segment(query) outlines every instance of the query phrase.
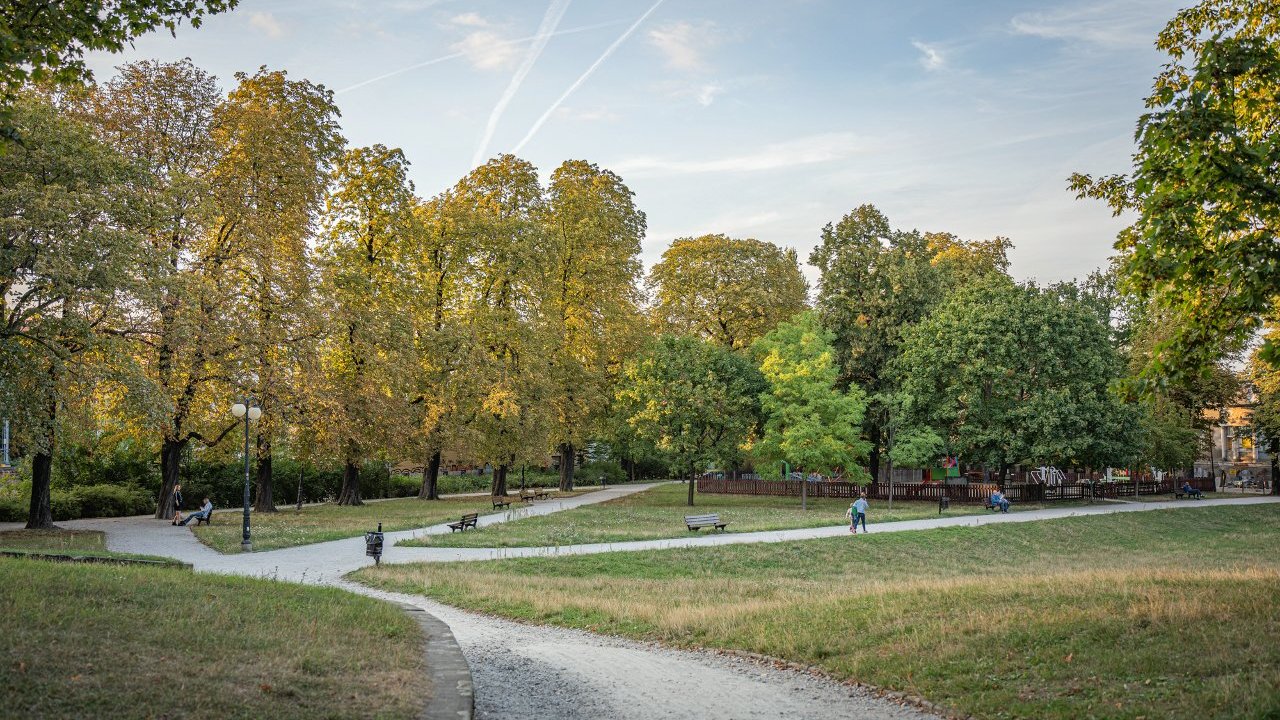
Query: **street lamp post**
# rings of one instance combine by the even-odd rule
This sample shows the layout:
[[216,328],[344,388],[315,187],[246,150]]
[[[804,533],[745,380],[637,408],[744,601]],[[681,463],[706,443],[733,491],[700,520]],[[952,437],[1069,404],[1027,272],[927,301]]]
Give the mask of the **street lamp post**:
[[251,399],[246,399],[245,403],[237,403],[232,406],[231,411],[236,418],[244,418],[244,478],[242,551],[247,552],[252,550],[250,535],[250,470],[249,447],[249,422],[258,420],[262,414],[262,409],[258,406],[251,405]]

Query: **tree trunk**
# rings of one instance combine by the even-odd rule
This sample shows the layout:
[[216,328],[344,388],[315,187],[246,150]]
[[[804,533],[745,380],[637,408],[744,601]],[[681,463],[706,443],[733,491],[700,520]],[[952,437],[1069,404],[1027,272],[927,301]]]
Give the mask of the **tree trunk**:
[[1269,448],[1271,471],[1271,495],[1280,495],[1280,438],[1272,438],[1269,444]]
[[689,480],[687,493],[687,504],[690,508],[694,506],[695,489],[696,481],[694,468],[691,467],[689,475]]
[[273,491],[273,459],[271,441],[259,433],[257,437],[257,451],[256,498],[253,511],[263,513],[273,513],[278,511],[274,504]]
[[574,468],[576,459],[573,444],[566,442],[559,445],[560,455],[560,475],[559,490],[564,491],[571,491],[574,486]]
[[881,481],[881,469],[880,465],[881,459],[881,430],[878,425],[874,425],[870,429],[868,436],[871,446],[869,458],[869,470],[873,482],[878,483]]
[[359,478],[359,468],[354,459],[347,459],[344,464],[343,477],[343,482],[338,501],[338,505],[359,506],[364,504],[361,498]]
[[427,464],[424,468],[422,485],[418,497],[419,499],[434,500],[439,500],[438,484],[439,470],[441,462],[441,451],[436,449],[431,456]]
[[157,501],[156,519],[171,520],[176,509],[173,500],[173,491],[179,480],[181,456],[187,442],[167,438],[163,441],[160,453],[161,457],[162,485]]
[[296,509],[301,511],[303,503],[303,485],[305,470],[305,464],[299,461],[299,471],[296,495]]
[[491,488],[491,493],[494,497],[507,495],[506,477],[507,473],[507,465],[503,464],[496,467],[493,473]]
[[997,481],[998,486],[1001,492],[1005,490],[1008,473],[1010,466],[1008,462],[1002,461],[1000,465],[999,473]]
[[34,455],[32,465],[32,486],[28,519],[26,529],[54,529],[51,511],[50,489],[51,485],[52,445],[48,451],[40,452]]

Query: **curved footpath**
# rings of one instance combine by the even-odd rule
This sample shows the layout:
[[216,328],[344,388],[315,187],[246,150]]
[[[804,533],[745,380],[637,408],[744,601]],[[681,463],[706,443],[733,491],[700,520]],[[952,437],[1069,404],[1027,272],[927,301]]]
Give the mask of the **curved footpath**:
[[[203,545],[188,530],[146,517],[68,521],[66,527],[104,530],[110,550],[168,556],[191,563],[197,571],[244,575],[328,585],[421,608],[448,624],[470,663],[474,678],[476,715],[482,718],[550,717],[561,718],[770,718],[786,716],[844,718],[922,718],[931,716],[839,683],[712,653],[681,651],[563,628],[524,625],[453,608],[422,597],[377,591],[342,579],[347,573],[370,564],[360,537],[245,555],[222,555]],[[385,563],[466,561],[786,541],[843,536],[854,542],[845,525],[769,532],[704,534],[661,540],[527,548],[431,548],[395,546],[397,541],[421,535],[449,533],[448,526],[441,524],[418,530],[386,533]],[[1043,520],[1064,517],[1150,511],[1193,506],[1249,505],[1280,502],[1280,496],[1174,502],[1130,502],[986,515],[956,516],[870,525],[872,533]],[[480,527],[606,501],[653,487],[647,484],[621,486],[479,517]],[[228,519],[237,515],[224,511],[221,516]]]

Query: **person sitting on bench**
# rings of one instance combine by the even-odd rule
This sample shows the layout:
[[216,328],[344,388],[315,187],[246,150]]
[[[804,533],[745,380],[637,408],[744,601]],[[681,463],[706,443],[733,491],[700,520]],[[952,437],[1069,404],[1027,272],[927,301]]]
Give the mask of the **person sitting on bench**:
[[1201,499],[1203,496],[1200,490],[1190,486],[1188,481],[1184,480],[1181,487],[1181,492],[1192,498]]
[[205,497],[202,505],[199,511],[191,513],[184,517],[178,524],[184,526],[194,519],[203,519],[207,520],[213,508],[213,506],[209,498]]
[[1000,512],[1005,513],[1009,512],[1010,503],[1001,491],[997,489],[992,494],[990,500],[990,505],[994,508],[999,509]]

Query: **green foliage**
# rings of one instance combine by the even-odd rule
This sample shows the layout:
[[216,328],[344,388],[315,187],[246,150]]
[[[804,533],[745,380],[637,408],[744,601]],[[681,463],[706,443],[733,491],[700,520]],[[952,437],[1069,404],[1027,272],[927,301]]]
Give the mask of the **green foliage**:
[[4,40],[0,44],[0,137],[25,140],[25,135],[10,125],[9,109],[17,92],[29,82],[72,83],[90,79],[91,75],[83,60],[84,51],[119,52],[136,37],[162,27],[174,32],[183,19],[188,19],[193,27],[199,27],[204,16],[226,11],[236,6],[239,0],[74,0],[51,4],[7,3],[0,11],[0,23]]
[[[1097,178],[1076,174],[1070,183],[1080,196],[1106,200],[1117,213],[1135,212],[1138,218],[1117,239],[1125,288],[1169,311],[1173,333],[1156,347],[1142,375],[1144,390],[1197,377],[1246,342],[1266,317],[1275,317],[1280,307],[1280,246],[1274,241],[1280,230],[1280,194],[1275,173],[1280,161],[1280,16],[1271,0],[1206,0],[1181,12],[1167,24],[1155,43],[1173,59],[1157,77],[1138,126],[1132,174]],[[1259,357],[1274,364],[1280,362],[1280,347],[1268,342]]]
[[617,463],[612,461],[602,461],[598,460],[587,462],[580,466],[577,472],[581,479],[575,480],[576,484],[592,486],[601,484],[601,477],[607,485],[626,483],[628,479],[626,471]]
[[946,447],[968,461],[1004,468],[1016,463],[1106,466],[1132,460],[1132,439],[1125,436],[1132,424],[1118,398],[1108,388],[1124,371],[1119,355],[1111,345],[1107,326],[1073,285],[1043,289],[995,276],[954,292],[927,318],[906,333],[902,355],[897,364],[904,391],[916,401],[907,408],[906,424],[934,427],[946,440]]
[[681,475],[719,464],[722,468],[732,466],[741,458],[742,448],[755,428],[759,411],[759,396],[767,386],[759,371],[745,358],[721,346],[694,337],[663,335],[645,355],[628,363],[617,398],[627,422],[637,435],[651,444],[666,457],[672,471]]
[[796,251],[753,239],[736,239],[721,235],[705,235],[700,237],[676,239],[652,269],[647,283],[654,296],[654,319],[659,332],[694,335],[735,350],[742,350],[777,325],[805,309],[807,302],[807,285],[800,271]]
[[765,420],[762,435],[752,448],[760,466],[773,467],[784,460],[805,471],[832,474],[838,469],[851,468],[865,457],[868,446],[859,436],[866,405],[865,395],[855,384],[842,392],[838,387],[838,373],[831,344],[834,334],[822,328],[813,312],[805,312],[780,325],[752,345],[752,354],[770,387],[759,396]]

